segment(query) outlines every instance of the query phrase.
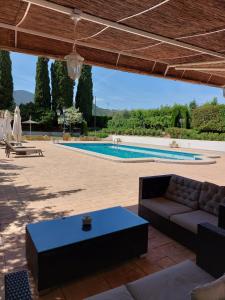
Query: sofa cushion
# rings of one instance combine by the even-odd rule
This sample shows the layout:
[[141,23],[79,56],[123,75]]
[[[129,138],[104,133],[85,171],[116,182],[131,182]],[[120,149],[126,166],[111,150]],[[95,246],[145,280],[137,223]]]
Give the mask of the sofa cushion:
[[200,194],[199,203],[199,207],[203,210],[218,216],[219,205],[221,204],[225,204],[225,187],[223,186],[219,186],[215,184],[207,182],[204,182],[202,186],[202,189]]
[[214,278],[203,270],[190,261],[186,261],[153,274],[147,276],[134,282],[127,284],[127,288],[136,300],[186,300],[190,300],[190,295],[192,290],[197,286],[214,280]]
[[213,281],[197,287],[195,288],[194,289],[191,294],[191,300],[221,300],[225,299],[225,275],[223,275],[223,276],[214,281]]
[[187,212],[189,212],[193,210],[189,207],[173,201],[167,199],[163,197],[156,197],[158,198],[144,199],[139,202],[145,207],[149,209],[163,217],[167,219],[170,219],[171,216],[175,214]]
[[96,295],[91,297],[86,298],[83,300],[135,300],[131,295],[127,289],[125,285],[118,287]]
[[219,219],[215,216],[204,211],[200,210],[196,210],[196,211],[189,212],[187,213],[179,214],[171,216],[171,221],[196,234],[197,234],[198,226],[198,224],[207,222],[209,223],[217,226],[218,220]]
[[198,209],[198,202],[202,183],[191,179],[175,175],[172,175],[172,176],[170,180],[168,188],[164,196],[170,200],[186,205],[193,209]]

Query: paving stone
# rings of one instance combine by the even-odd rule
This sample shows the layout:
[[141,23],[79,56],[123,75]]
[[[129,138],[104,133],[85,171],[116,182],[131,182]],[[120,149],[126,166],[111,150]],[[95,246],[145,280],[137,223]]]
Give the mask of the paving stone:
[[[196,166],[185,165],[150,163],[120,164],[60,148],[49,142],[33,142],[27,144],[36,146],[43,149],[45,154],[44,158],[28,158],[24,157],[16,158],[12,155],[10,159],[0,159],[0,286],[0,300],[3,299],[3,275],[8,272],[27,268],[25,256],[25,228],[26,224],[59,217],[72,215],[119,205],[126,207],[137,213],[138,195],[138,177],[172,173],[203,181],[210,181],[223,186],[225,169],[225,154],[220,158],[217,164]],[[137,258],[105,270],[94,275],[90,275],[55,288],[38,297],[32,277],[29,272],[30,281],[34,299],[49,300],[80,300],[86,297],[120,285],[158,271],[171,265],[187,259],[195,260],[195,254],[150,226],[149,231],[149,250],[145,257]],[[4,157],[4,150],[0,148],[0,157]]]

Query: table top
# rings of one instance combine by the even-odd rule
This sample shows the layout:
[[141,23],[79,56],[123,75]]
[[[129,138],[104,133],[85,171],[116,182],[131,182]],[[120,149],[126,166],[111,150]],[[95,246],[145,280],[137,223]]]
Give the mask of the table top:
[[[38,253],[47,251],[91,239],[119,231],[149,223],[145,220],[137,215],[126,209],[119,206],[87,213],[48,221],[44,221],[27,225],[27,229]],[[91,230],[85,232],[82,228],[82,218],[87,215],[92,217],[92,225]]]

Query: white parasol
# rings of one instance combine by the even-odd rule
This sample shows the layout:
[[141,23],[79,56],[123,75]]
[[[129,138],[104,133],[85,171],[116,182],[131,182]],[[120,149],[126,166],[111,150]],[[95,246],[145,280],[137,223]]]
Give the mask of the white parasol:
[[10,112],[7,109],[4,114],[3,132],[3,135],[6,140],[9,140],[11,138],[12,132],[11,122],[12,120]]
[[12,133],[14,138],[18,143],[19,141],[20,143],[22,134],[21,121],[20,110],[18,106],[16,106],[14,114],[14,118],[13,129]]

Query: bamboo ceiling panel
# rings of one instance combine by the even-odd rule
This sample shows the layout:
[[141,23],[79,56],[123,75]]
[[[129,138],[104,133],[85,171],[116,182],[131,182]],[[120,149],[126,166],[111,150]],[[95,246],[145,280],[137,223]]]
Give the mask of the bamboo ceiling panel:
[[15,25],[22,17],[23,16],[27,6],[27,3],[23,2],[24,1],[12,0],[0,0],[0,22]]
[[220,58],[216,58],[209,55],[197,53],[195,55],[191,56],[186,56],[178,58],[169,59],[165,59],[165,62],[171,65],[182,64],[190,63],[194,65],[195,64],[201,62],[206,62],[206,63],[211,61],[215,62],[216,61],[221,61],[221,59]]
[[199,33],[203,33],[223,27],[224,29],[225,9],[225,1],[223,0],[172,0],[155,9],[123,22],[129,26],[141,29],[145,28],[146,31],[156,33],[164,36],[176,38]]
[[110,20],[114,21],[118,21],[122,19],[130,16],[145,10],[150,7],[154,6],[161,2],[161,0],[103,0],[53,0],[52,2],[69,7],[79,9],[84,12]]
[[88,43],[92,43],[96,45],[117,49],[120,51],[124,51],[128,49],[143,47],[147,44],[148,46],[149,44],[153,45],[157,43],[155,40],[153,40],[145,38],[132,34],[124,32],[111,28],[109,28],[96,37],[91,38],[87,40]]
[[81,55],[86,58],[85,59],[86,61],[90,61],[98,63],[102,63],[103,66],[105,64],[110,65],[116,65],[117,58],[117,54],[111,53],[106,51],[98,50],[92,48],[88,48],[81,46],[77,46],[77,51],[79,51],[80,55]]
[[[70,15],[34,4],[29,5],[24,0],[0,0],[0,47],[4,49],[53,58],[62,59],[72,51],[74,40],[77,40],[77,50],[84,58],[86,63],[103,66],[109,68],[179,80],[211,85],[221,87],[225,86],[225,45],[225,0],[220,0],[122,0],[53,0],[45,2],[61,5],[65,7],[79,10],[94,17],[98,17],[104,19],[101,24],[89,19],[81,18],[74,31],[74,23]],[[130,27],[125,31],[120,28],[113,28],[104,24],[105,20]],[[136,28],[142,32],[135,32]],[[187,63],[189,68],[184,68]],[[181,46],[180,42],[186,43]],[[128,32],[130,28],[132,32]],[[180,65],[180,69],[176,69]]]
[[210,74],[197,71],[186,70],[183,75],[183,78],[186,79],[194,80],[197,79],[201,82],[205,82],[209,80],[210,76]]
[[14,47],[15,41],[15,35],[14,31],[2,28],[0,28],[0,47]]
[[55,56],[64,57],[66,54],[71,52],[73,47],[71,43],[67,43],[54,40],[50,40],[50,39],[37,36],[34,36],[30,34],[22,33],[18,33],[18,47],[22,49],[27,49],[31,51],[33,50],[35,53],[35,51],[39,53],[43,52],[43,57],[45,53],[48,57],[51,53],[52,54],[54,58]]
[[219,32],[217,32],[210,34],[193,37],[182,39],[181,40],[193,45],[198,46],[215,51],[220,52],[225,52],[225,43],[224,45],[225,37],[225,27],[224,30]]
[[32,5],[26,18],[22,24],[21,27],[37,31],[41,30],[46,33],[51,34],[58,36],[62,36],[69,39],[79,38],[85,38],[97,33],[105,27],[104,26],[83,20],[80,20],[77,25],[76,32],[76,36],[74,29],[74,21],[67,15],[41,7],[35,6],[37,5]]
[[196,55],[196,53],[197,52],[182,48],[179,48],[175,46],[162,43],[153,47],[150,47],[142,50],[138,50],[128,51],[135,54],[144,55],[148,57],[150,57],[154,59],[164,60],[165,59],[175,59],[177,58],[189,56]]

